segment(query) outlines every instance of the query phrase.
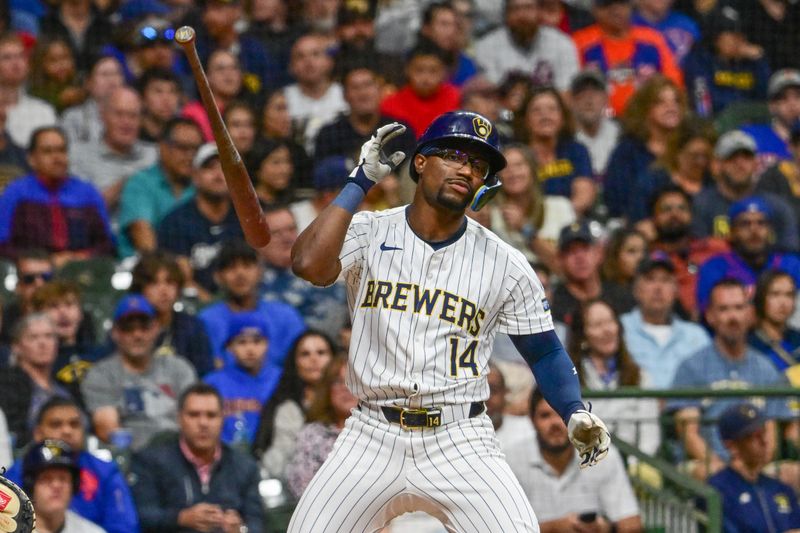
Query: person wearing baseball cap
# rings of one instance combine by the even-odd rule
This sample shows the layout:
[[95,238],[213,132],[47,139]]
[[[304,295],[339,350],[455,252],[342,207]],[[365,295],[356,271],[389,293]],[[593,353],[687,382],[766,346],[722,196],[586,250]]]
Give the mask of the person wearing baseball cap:
[[796,218],[800,221],[800,120],[793,125],[790,132],[789,147],[793,157],[791,161],[779,161],[766,170],[759,179],[755,191],[760,194],[766,193],[779,196],[789,204]]
[[791,129],[800,118],[800,70],[785,68],[776,72],[770,77],[767,89],[767,95],[771,120],[769,124],[759,124],[744,126],[742,129],[752,135],[757,142],[760,166],[759,170],[763,171],[774,162],[782,160],[791,160],[792,156],[788,145]]
[[621,130],[617,122],[608,117],[608,92],[606,76],[598,69],[589,68],[581,71],[571,80],[570,91],[572,98],[572,107],[576,128],[575,139],[587,147],[590,153],[593,173],[598,176],[604,175],[610,155],[617,144]]
[[138,294],[129,294],[121,299],[113,314],[113,323],[110,336],[115,346],[115,352],[92,366],[81,384],[81,391],[87,410],[91,415],[96,434],[103,442],[109,442],[111,433],[120,428],[130,429],[133,439],[132,449],[141,449],[157,432],[176,429],[176,418],[177,398],[181,391],[197,379],[195,369],[180,355],[156,357],[154,353],[155,344],[160,331],[156,318],[156,312],[146,298]]
[[728,408],[720,415],[718,423],[719,434],[731,457],[725,468],[709,478],[708,483],[718,491],[722,497],[724,531],[793,531],[800,528],[800,508],[796,494],[791,486],[763,473],[763,468],[773,460],[769,434],[775,430],[775,422],[767,417],[762,410],[750,403],[739,403]]
[[698,276],[697,288],[698,302],[701,310],[705,309],[713,286],[719,281],[725,278],[737,279],[752,291],[759,276],[768,269],[780,269],[792,274],[796,284],[800,284],[800,258],[796,254],[777,251],[774,245],[774,210],[764,197],[758,196],[749,196],[732,204],[727,212],[730,226],[729,240],[731,251],[711,258],[701,266]]

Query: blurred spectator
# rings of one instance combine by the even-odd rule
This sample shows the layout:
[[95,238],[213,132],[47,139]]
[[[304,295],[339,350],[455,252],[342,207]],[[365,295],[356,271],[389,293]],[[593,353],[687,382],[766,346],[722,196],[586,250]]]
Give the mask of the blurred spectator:
[[700,119],[688,119],[683,121],[676,131],[668,139],[666,150],[649,171],[649,179],[639,180],[634,197],[639,199],[629,211],[632,220],[637,222],[647,218],[650,213],[646,202],[659,190],[666,186],[674,184],[693,197],[708,187],[713,187],[713,179],[711,175],[711,164],[716,135],[712,124]]
[[297,442],[297,435],[306,420],[306,413],[314,399],[318,385],[321,380],[326,368],[336,353],[335,346],[330,338],[319,332],[308,330],[297,338],[283,366],[283,372],[276,391],[263,407],[259,417],[259,423],[253,449],[268,477],[285,479],[285,468],[294,453]]
[[155,164],[136,173],[126,181],[121,193],[119,213],[119,256],[125,258],[137,253],[151,252],[157,248],[156,228],[166,214],[176,206],[190,198],[195,192],[191,182],[193,160],[203,141],[202,134],[198,126],[193,120],[181,117],[172,119],[166,123],[158,146],[159,156]]
[[289,147],[298,187],[311,187],[311,173],[313,164],[304,147],[295,140],[295,134],[291,118],[289,114],[287,100],[283,88],[269,92],[265,97],[260,122],[261,126],[260,135],[265,139],[285,142]]
[[264,515],[258,488],[260,479],[257,466],[253,459],[222,442],[220,438],[223,424],[223,401],[218,391],[206,383],[197,383],[185,390],[178,399],[178,417],[179,435],[145,449],[135,456],[132,465],[133,480],[132,489],[139,513],[143,532],[155,533],[162,531],[217,531],[227,533],[241,532],[260,533],[264,531]]
[[598,298],[603,299],[619,314],[627,312],[635,305],[629,290],[603,280],[600,275],[600,269],[603,253],[602,246],[593,234],[587,222],[572,224],[563,228],[558,239],[558,255],[562,273],[562,281],[555,287],[551,301],[553,319],[570,325],[574,315],[581,303]]
[[301,22],[313,31],[325,35],[332,33],[335,29],[337,10],[339,2],[335,2],[323,0],[307,0],[299,6],[300,11]]
[[505,241],[524,253],[528,261],[540,261],[553,270],[558,268],[556,243],[562,229],[576,221],[575,213],[569,200],[565,196],[544,194],[540,186],[535,155],[528,146],[520,144],[507,144],[503,151],[508,163],[500,174],[502,185],[498,198],[487,206],[491,215],[490,222],[492,230]]
[[109,442],[113,432],[122,429],[131,432],[133,449],[141,449],[154,436],[160,432],[176,429],[175,418],[177,399],[181,392],[196,380],[196,373],[190,364],[180,356],[166,357],[156,357],[154,351],[156,339],[160,331],[155,310],[143,296],[129,294],[120,301],[114,313],[111,335],[116,347],[116,351],[93,366],[81,384],[83,398],[91,417],[97,435],[103,442]]
[[[786,386],[786,379],[769,360],[747,345],[747,335],[752,323],[752,314],[746,289],[739,281],[724,279],[712,287],[705,319],[713,333],[713,342],[682,362],[678,368],[671,388],[707,388],[715,390],[745,389],[756,387]],[[701,419],[716,419],[730,405],[737,403],[736,398],[709,401],[698,399],[672,400],[667,405],[668,410],[675,411],[676,427],[690,471],[699,480],[720,470],[729,456],[715,427],[701,424]],[[796,416],[790,410],[785,399],[773,398],[766,400],[766,410],[771,418],[789,419]],[[771,421],[769,431],[774,435],[775,425]]]
[[636,5],[636,10],[633,16],[633,25],[648,27],[658,31],[663,37],[673,54],[676,62],[680,64],[691,49],[694,43],[700,39],[700,30],[696,22],[689,17],[672,9],[675,0],[637,0]]
[[784,69],[776,72],[770,77],[767,89],[767,95],[771,120],[770,124],[761,124],[742,126],[742,130],[752,136],[756,142],[758,158],[758,171],[762,172],[777,161],[793,159],[788,146],[792,127],[800,120],[800,70],[792,69]]
[[796,494],[791,487],[763,473],[763,469],[772,461],[773,439],[768,435],[767,418],[762,411],[750,403],[742,403],[728,408],[720,415],[719,424],[720,437],[731,455],[726,467],[710,478],[707,482],[718,491],[722,498],[723,532],[748,531],[793,531],[800,528],[800,510]]
[[675,273],[678,286],[678,300],[682,311],[693,320],[698,320],[700,316],[696,304],[696,285],[698,268],[712,256],[728,251],[727,240],[711,237],[701,238],[691,235],[692,217],[692,200],[685,190],[676,185],[667,185],[655,192],[650,201],[650,214],[655,232],[655,239],[650,244],[651,250],[665,252],[675,267]]
[[13,365],[0,371],[0,389],[15,392],[0,400],[0,407],[6,415],[10,431],[15,437],[15,447],[20,448],[27,443],[42,405],[53,396],[70,397],[70,393],[53,379],[53,368],[57,354],[57,338],[54,326],[48,316],[42,313],[30,314],[19,320],[12,334],[11,344]]
[[522,112],[517,122],[517,138],[527,143],[533,151],[538,165],[537,176],[542,185],[543,194],[569,197],[576,214],[582,218],[594,203],[596,195],[596,185],[592,177],[591,159],[585,146],[576,141],[573,119],[569,109],[559,93],[552,87],[540,87],[532,90],[522,105]]
[[[344,99],[349,107],[349,112],[345,113],[321,128],[317,136],[314,157],[317,163],[331,156],[340,156],[356,160],[359,156],[361,146],[372,136],[376,129],[395,120],[381,113],[381,83],[377,73],[373,68],[365,66],[354,66],[342,74],[342,83]],[[413,131],[409,129],[397,138],[389,142],[384,149],[388,154],[401,149],[407,154],[412,153],[416,145]]]
[[591,157],[593,176],[604,176],[606,171],[609,156],[618,142],[620,131],[618,123],[608,117],[608,95],[605,78],[601,72],[594,70],[583,70],[572,79],[570,86],[570,91],[576,130],[575,135],[576,140],[587,148]]
[[233,361],[224,367],[209,374],[204,378],[205,382],[215,387],[223,398],[223,424],[221,441],[248,452],[254,440],[260,413],[264,404],[273,394],[281,376],[282,368],[267,364],[266,358],[269,342],[266,321],[257,313],[240,313],[231,320],[230,327],[225,343],[226,350],[232,355]]
[[0,333],[0,344],[7,346],[11,341],[11,332],[18,320],[31,312],[32,308],[31,302],[34,291],[54,278],[54,265],[47,251],[39,249],[28,248],[20,251],[14,259],[14,263],[17,279],[14,288],[14,298],[2,305],[3,316],[0,322],[2,326]]
[[81,142],[70,146],[70,159],[72,172],[86,179],[100,189],[109,211],[114,212],[126,180],[131,175],[155,163],[157,156],[156,150],[153,146],[138,139],[141,124],[142,110],[141,98],[136,91],[127,87],[120,87],[110,93],[101,110],[103,125],[103,134],[100,139]]
[[334,63],[328,48],[328,40],[323,34],[309,33],[299,38],[292,47],[290,63],[290,70],[297,82],[284,88],[289,115],[296,129],[301,135],[303,144],[307,151],[311,152],[318,132],[322,126],[336,118],[339,113],[347,110],[347,105],[343,97],[342,86],[331,78]]
[[22,469],[23,487],[34,503],[34,509],[36,516],[36,531],[42,532],[77,533],[106,533],[104,529],[69,509],[70,501],[80,491],[82,482],[75,452],[63,441],[49,439],[33,446],[24,456]]
[[[725,134],[718,140],[714,151],[715,187],[705,188],[693,198],[693,210],[692,233],[701,237],[712,236],[724,238],[728,237],[730,232],[730,223],[728,212],[733,204],[754,194],[757,178],[756,143],[750,135],[740,130],[735,130]],[[783,198],[767,193],[760,195],[769,208],[772,226],[776,233],[776,243],[784,249],[793,250],[800,248],[799,227],[791,208]]]
[[30,170],[27,160],[26,154],[24,149],[16,144],[10,137],[6,129],[7,117],[7,95],[0,91],[0,191],[2,191],[11,180],[26,173]]
[[422,13],[422,24],[420,30],[420,38],[428,40],[443,50],[448,59],[447,64],[450,82],[459,87],[478,73],[478,67],[474,60],[464,53],[462,46],[466,44],[460,35],[459,16],[452,4],[448,0],[430,3]]
[[289,144],[281,140],[265,140],[258,144],[251,152],[248,163],[258,199],[265,205],[284,205],[296,200],[295,192],[296,188],[294,181],[294,169]]
[[[76,465],[80,472],[81,484],[80,489],[73,496],[69,508],[79,515],[101,526],[109,533],[135,533],[139,531],[138,519],[129,487],[115,462],[99,458],[85,449],[85,432],[83,414],[75,400],[59,397],[53,397],[44,404],[39,413],[33,432],[34,441],[39,442],[49,439],[58,439],[69,445],[76,455]],[[17,461],[8,473],[8,478],[20,484],[23,480],[23,462]]]
[[634,195],[640,181],[649,182],[652,178],[646,173],[654,161],[665,154],[670,138],[676,131],[686,114],[685,95],[675,83],[661,76],[654,76],[647,81],[634,93],[627,106],[622,122],[624,135],[610,156],[604,186],[604,201],[610,217],[629,216],[639,201]]
[[191,200],[177,206],[164,217],[158,228],[158,242],[160,247],[176,255],[183,271],[188,285],[198,290],[198,295],[202,301],[208,301],[216,291],[217,285],[213,278],[213,263],[223,243],[244,238],[240,224],[231,203],[229,193],[219,159],[216,145],[208,142],[199,149],[193,161],[192,182],[196,192]]
[[504,26],[492,31],[477,42],[474,47],[476,60],[490,81],[498,85],[510,73],[520,71],[530,77],[536,85],[553,85],[560,91],[567,91],[570,81],[578,71],[579,66],[578,55],[574,43],[569,37],[558,30],[540,24],[541,18],[539,0],[509,0],[504,3]]
[[91,319],[83,310],[78,286],[70,282],[56,280],[51,281],[36,289],[31,298],[31,305],[34,312],[43,313],[49,316],[54,326],[58,340],[58,350],[53,369],[53,373],[57,381],[67,389],[76,399],[80,399],[80,384],[96,358],[95,334]]
[[[580,311],[575,314],[570,333],[570,346],[569,353],[574,363],[582,387],[591,390],[614,390],[624,386],[646,389],[654,388],[649,368],[642,368],[638,365],[623,336],[623,328],[620,318],[608,304],[601,300],[592,300],[582,305]],[[623,440],[634,445],[647,454],[654,455],[660,446],[659,409],[658,400],[650,398],[621,398],[617,399],[598,399],[592,402],[592,412],[606,419],[611,433]]]
[[535,442],[521,442],[505,452],[509,466],[520,483],[536,513],[542,533],[569,531],[614,531],[630,533],[643,531],[637,503],[621,457],[615,447],[610,448],[606,459],[591,469],[579,470],[579,457],[569,440],[566,426],[561,418],[536,389],[531,397],[530,417],[536,430]]
[[540,15],[540,22],[544,25],[556,28],[567,34],[571,34],[578,30],[586,27],[592,24],[594,20],[592,16],[585,8],[586,1],[581,5],[563,0],[538,0]]
[[639,264],[645,256],[647,251],[647,241],[644,235],[636,229],[630,228],[620,228],[612,233],[605,247],[605,256],[601,268],[601,275],[604,280],[626,291],[630,291]]
[[525,415],[517,415],[507,412],[508,402],[506,396],[509,392],[503,372],[494,362],[490,362],[489,367],[490,371],[487,379],[489,386],[490,395],[485,403],[487,415],[490,419],[494,428],[496,437],[500,444],[501,450],[507,450],[517,443],[534,438],[535,434],[530,419],[527,414],[528,406],[528,397],[525,398]]
[[798,284],[790,273],[782,270],[772,269],[760,274],[755,290],[754,303],[756,323],[749,336],[749,344],[770,359],[777,368],[785,373],[790,383],[796,387],[800,387],[800,332],[788,326],[788,320],[794,314]]
[[[280,301],[290,305],[300,313],[305,324],[310,328],[322,331],[331,336],[336,335],[341,328],[349,323],[349,316],[344,285],[340,283],[324,287],[318,287],[296,276],[291,269],[291,249],[299,233],[295,218],[290,209],[284,206],[268,209],[265,213],[265,219],[268,223],[272,234],[272,239],[268,245],[259,252],[265,262],[264,275],[261,289],[262,298],[273,301]],[[336,193],[328,191],[323,186],[316,196],[326,196],[330,202]]]
[[10,433],[5,415],[0,408],[0,468],[4,468],[6,469],[10,468],[14,458],[12,447],[12,434]]
[[178,113],[182,98],[180,82],[176,75],[170,70],[159,68],[150,68],[143,73],[137,82],[137,88],[142,98],[142,118],[139,136],[140,140],[151,143],[162,141],[168,124]]
[[758,180],[755,191],[760,194],[770,194],[782,197],[792,208],[796,219],[800,221],[800,121],[793,126],[790,138],[789,147],[792,154],[792,159],[778,162],[766,170]]
[[610,106],[617,115],[622,115],[628,102],[636,90],[650,77],[660,72],[678,87],[683,87],[683,76],[665,40],[659,32],[650,28],[632,25],[632,11],[631,0],[593,0],[593,14],[597,23],[577,32],[573,36],[581,62],[584,66],[600,70],[604,73],[609,81]]
[[13,33],[0,34],[0,101],[5,102],[7,115],[6,124],[6,131],[15,145],[26,148],[29,146],[30,136],[37,128],[54,125],[57,121],[55,111],[51,105],[37,98],[31,96],[26,90],[25,86],[29,80],[30,66],[29,59],[24,45],[20,37]]
[[743,20],[748,40],[763,48],[764,54],[770,61],[771,66],[776,69],[800,67],[796,51],[800,46],[800,34],[796,30],[800,25],[800,6],[794,3],[771,0],[730,0],[731,4],[741,13],[747,13]]
[[53,106],[59,114],[69,107],[82,103],[86,96],[85,92],[78,82],[78,72],[76,68],[76,62],[67,39],[55,37],[47,37],[39,40],[32,53],[29,91],[32,96],[39,98]]
[[0,249],[6,257],[15,257],[23,248],[41,248],[50,252],[53,263],[59,267],[70,261],[112,254],[114,245],[108,217],[103,200],[95,187],[67,173],[69,164],[66,135],[59,128],[52,126],[39,129],[33,133],[28,157],[33,173],[15,180],[7,186],[0,198]]
[[637,304],[635,308],[621,317],[620,321],[624,329],[625,342],[634,360],[648,375],[650,388],[667,389],[671,385],[678,366],[700,348],[709,345],[710,339],[704,328],[692,322],[685,321],[678,317],[674,311],[678,290],[675,266],[665,253],[656,251],[639,264],[633,288],[633,293]]
[[222,114],[222,117],[235,148],[243,159],[247,159],[248,156],[253,149],[256,141],[257,133],[256,124],[257,120],[255,110],[248,104],[242,101],[234,101],[227,106]]
[[[413,47],[417,39],[417,33],[420,26],[421,4],[415,0],[385,0],[377,3],[375,19],[376,49],[384,53],[397,54],[403,54]],[[498,0],[490,0],[494,3]]]
[[117,57],[109,55],[95,55],[88,67],[84,85],[88,97],[81,105],[69,108],[62,114],[60,123],[66,133],[70,143],[97,141],[102,137],[103,127],[100,111],[109,95],[124,84],[124,78],[122,66]]
[[460,109],[477,113],[489,119],[497,129],[500,139],[504,140],[511,137],[513,133],[509,127],[502,113],[502,105],[500,92],[498,88],[481,74],[473,77],[461,87],[461,99]]
[[347,71],[358,66],[370,69],[378,74],[381,83],[396,87],[402,83],[403,65],[401,58],[395,55],[378,51],[375,47],[375,10],[377,2],[356,0],[345,1],[339,4],[336,22],[336,37],[338,41],[335,70],[336,77],[341,79]]
[[201,6],[200,20],[194,27],[198,30],[196,45],[201,60],[208,62],[215,51],[224,50],[234,54],[243,74],[243,89],[250,96],[257,97],[265,90],[277,87],[277,80],[282,76],[275,76],[278,71],[276,63],[263,44],[255,36],[238,34],[243,13],[241,0],[209,0]]
[[227,336],[231,321],[237,313],[255,311],[261,314],[267,323],[270,342],[268,354],[268,363],[280,367],[296,338],[306,329],[299,313],[291,306],[281,302],[264,300],[259,297],[259,284],[263,276],[263,269],[255,250],[242,241],[226,241],[217,255],[214,265],[214,278],[223,292],[223,299],[205,308],[198,316],[203,322],[210,340],[217,368],[232,362],[231,358],[224,350],[224,343]]
[[302,33],[302,25],[296,23],[289,13],[289,0],[254,0],[244,4],[249,24],[245,36],[254,38],[260,42],[274,61],[272,76],[273,83],[277,87],[282,87],[292,82],[289,72],[289,60],[291,45]]
[[434,118],[445,112],[456,110],[460,103],[459,89],[447,81],[446,60],[444,52],[436,45],[426,42],[421,42],[409,53],[405,69],[407,83],[396,92],[384,98],[380,106],[381,113],[409,125],[413,133],[419,138]]
[[40,35],[59,38],[69,43],[75,56],[78,71],[82,73],[88,72],[92,55],[111,42],[113,27],[106,15],[90,0],[72,0],[51,4],[50,12],[40,20]]
[[210,342],[206,334],[204,325],[197,317],[185,311],[176,311],[176,303],[183,287],[185,278],[175,257],[162,250],[142,255],[132,272],[132,279],[129,293],[140,294],[147,300],[154,310],[159,328],[159,333],[156,339],[154,351],[156,356],[167,357],[179,355],[186,359],[192,365],[199,376],[205,375],[214,368]]
[[[235,55],[227,50],[218,49],[211,52],[205,65],[209,87],[219,110],[223,112],[227,104],[231,102],[241,94],[243,79],[241,68]],[[205,142],[213,142],[213,133],[208,115],[201,100],[197,99],[185,105],[181,112],[182,116],[192,119],[200,126]]]
[[704,310],[709,301],[711,291],[719,280],[734,278],[747,287],[750,293],[755,286],[759,275],[770,269],[784,270],[793,276],[796,284],[800,284],[800,259],[797,255],[776,251],[774,245],[774,216],[769,206],[762,198],[753,196],[744,199],[732,204],[727,214],[731,224],[729,238],[731,251],[713,257],[701,265],[697,280],[697,297],[700,310]]
[[358,407],[358,400],[350,391],[345,382],[347,370],[347,358],[338,356],[329,363],[320,382],[307,414],[307,421],[297,435],[297,445],[292,458],[286,467],[286,477],[289,489],[297,499],[301,496],[308,484],[325,461],[330,453],[336,440],[352,410]]
[[178,60],[178,50],[173,41],[174,35],[174,30],[171,23],[167,20],[153,15],[148,15],[136,24],[128,36],[125,49],[125,63],[126,77],[129,83],[136,81],[146,72],[151,69],[172,70],[177,70]]
[[710,118],[720,113],[729,105],[736,102],[766,99],[770,71],[767,59],[760,54],[754,54],[752,45],[747,42],[740,13],[729,5],[715,10],[709,20],[706,38],[696,44],[685,60],[683,65],[687,89],[691,107],[699,116]]

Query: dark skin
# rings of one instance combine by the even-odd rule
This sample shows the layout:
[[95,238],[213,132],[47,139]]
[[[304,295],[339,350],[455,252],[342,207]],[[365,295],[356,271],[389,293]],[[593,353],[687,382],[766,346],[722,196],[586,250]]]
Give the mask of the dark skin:
[[[413,163],[419,175],[414,198],[408,210],[408,223],[417,235],[429,242],[444,241],[456,233],[464,222],[465,210],[484,180],[472,176],[471,168],[468,164],[459,169],[446,165],[440,157],[417,154]],[[342,269],[338,258],[353,214],[338,206],[331,204],[326,207],[309,227],[300,234],[292,249],[293,270],[295,274],[316,285],[326,285],[334,282]],[[478,157],[480,153],[466,148],[461,149]]]

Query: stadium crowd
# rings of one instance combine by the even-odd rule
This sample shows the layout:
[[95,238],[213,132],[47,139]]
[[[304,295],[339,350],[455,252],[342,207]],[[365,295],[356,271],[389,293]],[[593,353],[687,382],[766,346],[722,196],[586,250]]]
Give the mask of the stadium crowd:
[[[291,248],[299,233],[337,196],[365,142],[380,125],[399,120],[409,128],[387,148],[411,153],[427,125],[442,112],[463,108],[489,117],[503,140],[502,192],[483,210],[467,213],[525,254],[546,289],[554,323],[586,390],[800,387],[800,58],[800,3],[782,0],[0,0],[0,464],[35,497],[41,532],[265,531],[273,508],[298,497],[328,453],[356,401],[343,383],[350,329],[345,286],[315,287],[292,274]],[[727,531],[782,531],[800,527],[800,412],[786,399],[607,398],[592,403],[615,435],[721,491]],[[508,459],[542,521],[542,531],[641,531],[642,519],[628,476],[648,477],[616,451],[596,469],[581,474],[563,424],[543,399],[508,339],[496,338],[487,409]],[[212,92],[265,210],[273,240],[261,251],[246,245],[226,185],[209,121],[185,58],[173,41],[176,27],[191,24]],[[362,208],[376,210],[407,204],[414,190],[405,164],[369,192]],[[392,526],[395,531],[432,526],[421,519]]]

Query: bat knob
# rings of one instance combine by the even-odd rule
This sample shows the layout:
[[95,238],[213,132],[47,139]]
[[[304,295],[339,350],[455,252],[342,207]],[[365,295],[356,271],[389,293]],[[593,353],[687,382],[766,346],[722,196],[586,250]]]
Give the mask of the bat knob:
[[192,27],[188,26],[183,26],[175,31],[174,37],[175,41],[181,44],[189,43],[194,40],[195,36],[195,31]]

